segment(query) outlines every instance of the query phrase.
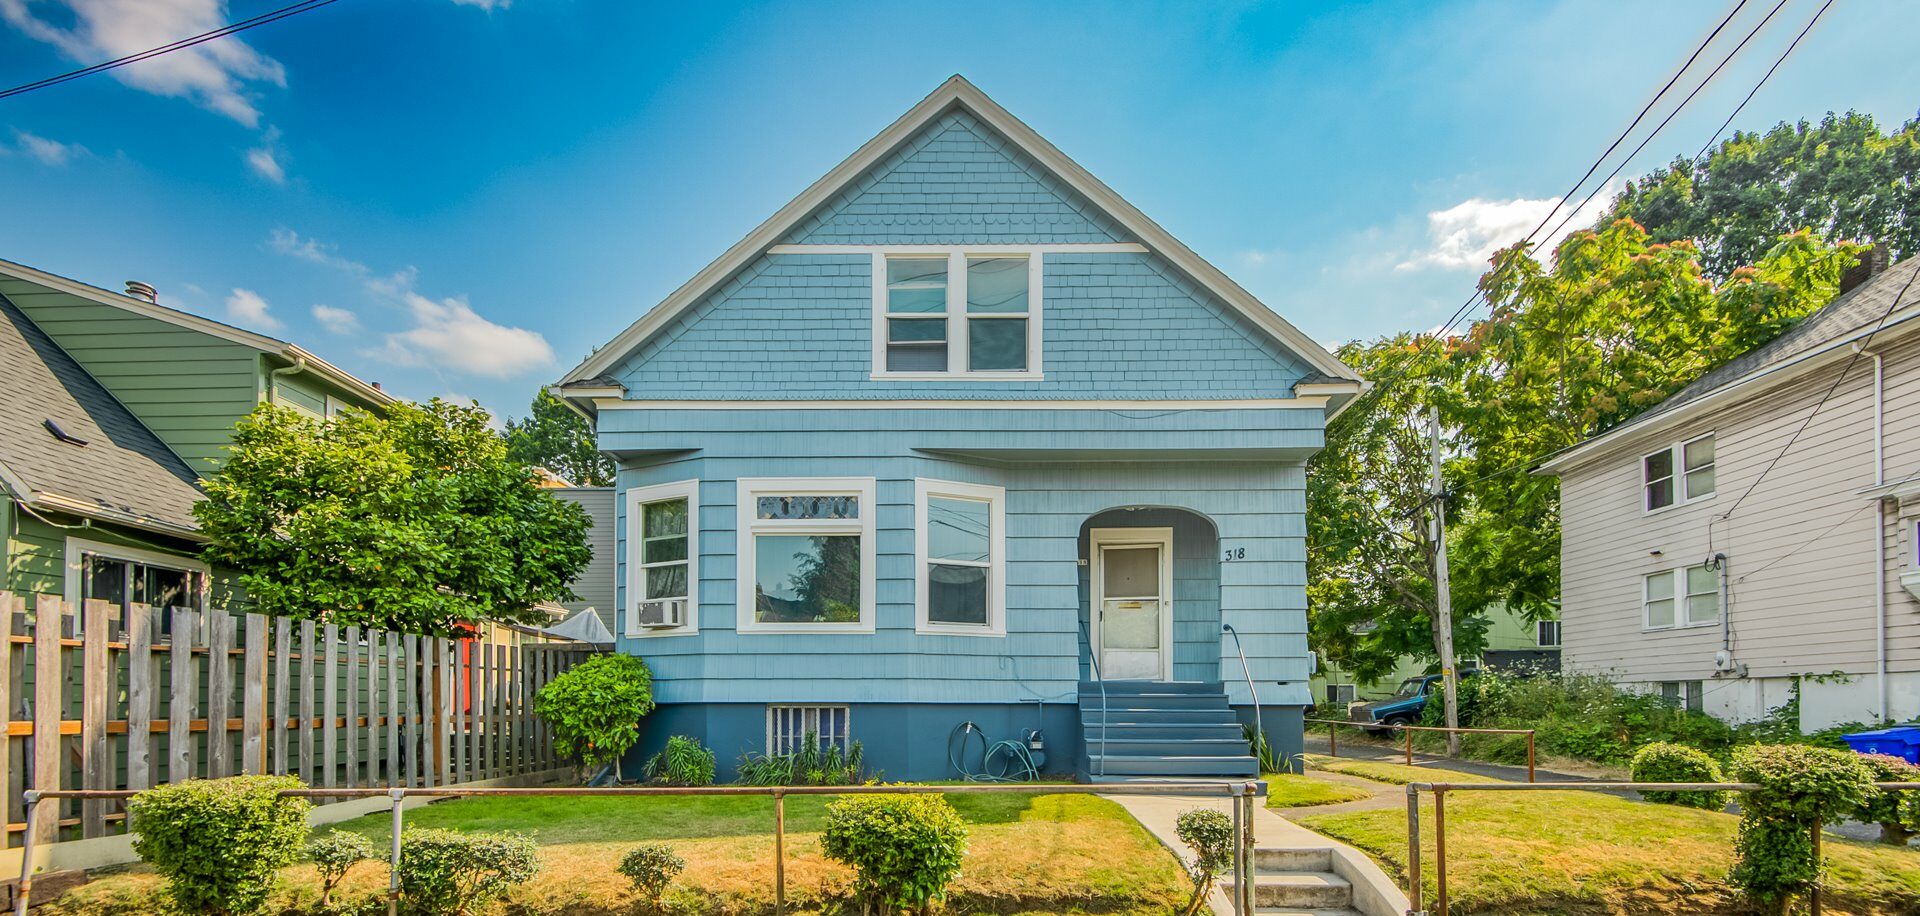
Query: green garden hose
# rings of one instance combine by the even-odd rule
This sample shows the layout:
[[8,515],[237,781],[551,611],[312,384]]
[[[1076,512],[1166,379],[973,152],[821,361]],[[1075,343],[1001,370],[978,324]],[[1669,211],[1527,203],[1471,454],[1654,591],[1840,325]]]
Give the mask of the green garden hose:
[[[958,725],[949,736],[948,747],[950,764],[961,777],[969,782],[996,783],[1027,782],[1038,778],[1038,770],[1025,742],[1013,740],[990,742],[983,730],[970,720]],[[970,736],[977,736],[982,746],[982,757],[979,771],[969,771],[964,762]],[[996,760],[1001,762],[996,772]]]

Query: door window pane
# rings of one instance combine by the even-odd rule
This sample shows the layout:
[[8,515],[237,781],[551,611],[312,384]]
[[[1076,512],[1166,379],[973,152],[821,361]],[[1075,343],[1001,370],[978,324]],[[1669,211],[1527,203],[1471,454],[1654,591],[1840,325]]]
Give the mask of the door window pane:
[[969,321],[969,368],[978,371],[1017,371],[1027,369],[1027,319],[977,319]]
[[1104,597],[1160,597],[1160,547],[1150,547],[1108,548],[1103,551]]
[[984,563],[990,559],[990,504],[984,501],[928,497],[928,556],[934,559],[955,560]]
[[896,314],[921,314],[942,313],[946,311],[947,264],[946,258],[888,258],[887,263],[887,311]]
[[977,625],[984,626],[989,623],[988,608],[988,585],[989,569],[984,566],[957,566],[936,564],[930,564],[928,572],[929,603],[928,618],[932,623]]
[[1025,258],[998,257],[969,259],[967,270],[967,310],[971,313],[1022,314],[1028,312],[1028,264]]
[[860,618],[861,535],[779,535],[759,534],[755,536],[755,620],[763,623],[858,622]]

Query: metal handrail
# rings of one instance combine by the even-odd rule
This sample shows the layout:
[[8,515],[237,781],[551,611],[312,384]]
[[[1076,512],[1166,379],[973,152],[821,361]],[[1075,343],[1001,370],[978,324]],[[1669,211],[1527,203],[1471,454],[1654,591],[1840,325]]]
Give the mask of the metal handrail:
[[1223,632],[1232,636],[1252,700],[1255,718],[1257,744],[1251,748],[1254,752],[1257,764],[1262,762],[1258,760],[1259,748],[1266,743],[1262,713],[1256,687],[1237,631],[1229,624],[1222,623]]
[[1090,668],[1094,679],[1100,690],[1100,746],[1101,752],[1096,775],[1103,777],[1107,753],[1107,712],[1108,700],[1104,679],[1098,664],[1098,647],[1093,645],[1088,626],[1076,619],[1080,626],[1081,634],[1087,642]]
[[1336,728],[1343,726],[1358,728],[1364,730],[1399,730],[1404,738],[1405,762],[1407,766],[1415,766],[1413,750],[1412,733],[1416,731],[1441,732],[1455,734],[1494,734],[1525,735],[1527,747],[1527,782],[1533,784],[1536,780],[1536,731],[1531,729],[1473,728],[1462,727],[1424,726],[1310,718],[1303,718],[1303,724],[1328,724],[1328,756],[1338,757],[1338,742]]

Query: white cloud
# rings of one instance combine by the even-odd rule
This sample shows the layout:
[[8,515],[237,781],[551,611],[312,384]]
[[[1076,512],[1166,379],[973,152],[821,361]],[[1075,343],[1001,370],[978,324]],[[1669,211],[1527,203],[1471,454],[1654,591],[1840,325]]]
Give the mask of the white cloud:
[[512,0],[452,0],[457,5],[472,6],[490,12],[497,9],[507,9],[510,5]]
[[254,291],[236,287],[226,301],[227,316],[234,322],[260,330],[270,331],[277,330],[282,327],[282,323],[270,314],[270,307],[266,300]]
[[284,184],[286,179],[284,167],[278,160],[275,151],[269,146],[262,146],[247,150],[245,157],[247,164],[256,174],[274,184]]
[[[1452,207],[1427,213],[1428,246],[1395,266],[1398,270],[1409,270],[1429,267],[1484,270],[1494,252],[1522,240],[1562,201],[1559,197],[1540,199],[1515,199],[1496,202],[1475,197]],[[1569,233],[1591,227],[1609,205],[1614,194],[1610,189],[1594,196],[1569,220],[1565,209],[1558,210],[1544,228],[1552,234],[1537,240],[1533,251],[1548,252]]]
[[334,246],[309,237],[304,237],[295,231],[282,226],[270,231],[269,246],[278,253],[352,274],[359,277],[367,277],[372,273],[364,264],[339,256]]
[[358,317],[353,311],[322,304],[317,304],[311,307],[311,315],[327,330],[336,334],[351,334],[360,328]]
[[65,165],[77,156],[87,154],[87,149],[77,144],[63,143],[35,135],[16,128],[14,132],[18,151],[37,160],[45,165],[57,167]]
[[551,365],[555,355],[543,335],[531,330],[497,324],[474,312],[464,298],[431,299],[409,290],[401,295],[414,321],[414,327],[388,336],[384,355],[402,364],[418,366],[441,366],[476,375],[495,378],[508,378]]
[[[70,59],[88,65],[152,49],[157,46],[219,28],[229,21],[225,0],[0,0],[0,18],[31,38],[54,46]],[[259,83],[285,87],[285,71],[280,63],[263,55],[237,37],[208,41],[111,70],[111,75],[128,86],[162,96],[187,99],[249,127],[258,127],[260,115],[250,91]],[[41,7],[63,7],[71,25],[59,25],[37,14]]]

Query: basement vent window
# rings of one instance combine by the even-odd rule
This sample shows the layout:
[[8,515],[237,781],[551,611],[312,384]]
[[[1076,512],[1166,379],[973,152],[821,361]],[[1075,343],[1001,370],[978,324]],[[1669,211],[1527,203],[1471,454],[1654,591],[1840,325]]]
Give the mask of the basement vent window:
[[776,705],[767,707],[767,748],[770,755],[783,755],[800,752],[810,740],[818,750],[836,748],[844,753],[849,749],[850,710],[844,706],[812,706]]

